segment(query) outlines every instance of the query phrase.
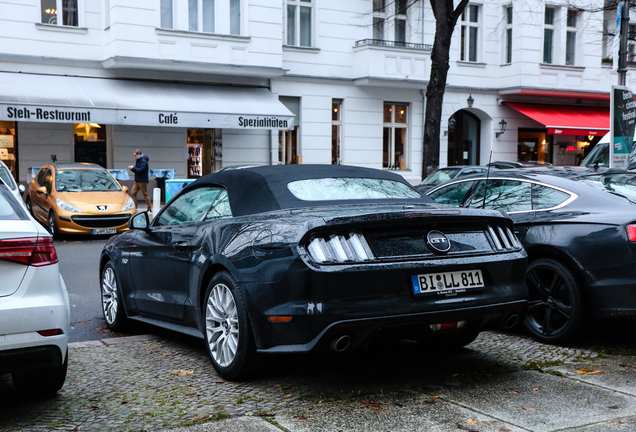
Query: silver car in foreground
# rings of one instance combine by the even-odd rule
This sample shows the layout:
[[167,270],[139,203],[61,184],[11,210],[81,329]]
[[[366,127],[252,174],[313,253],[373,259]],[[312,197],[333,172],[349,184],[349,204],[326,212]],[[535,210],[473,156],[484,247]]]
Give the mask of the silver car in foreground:
[[19,201],[23,205],[25,205],[22,196],[26,188],[22,185],[18,185],[14,179],[8,167],[0,160],[0,180],[10,189],[12,193]]
[[68,345],[70,326],[70,310],[67,290],[59,271],[58,260],[51,236],[41,225],[34,221],[6,186],[0,182],[0,375],[11,373],[15,387],[21,393],[53,394],[63,386],[66,377],[68,361]]

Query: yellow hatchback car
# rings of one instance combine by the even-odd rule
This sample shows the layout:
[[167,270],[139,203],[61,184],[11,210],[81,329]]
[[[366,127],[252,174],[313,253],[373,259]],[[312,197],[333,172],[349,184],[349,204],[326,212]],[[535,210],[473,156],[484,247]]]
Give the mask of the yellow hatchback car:
[[60,164],[45,164],[30,183],[27,191],[26,202],[27,208],[36,219],[48,227],[49,232],[55,237],[61,234],[114,234],[128,230],[127,222],[135,212],[133,199],[127,194],[128,188],[120,185],[108,171],[99,165],[86,163]]

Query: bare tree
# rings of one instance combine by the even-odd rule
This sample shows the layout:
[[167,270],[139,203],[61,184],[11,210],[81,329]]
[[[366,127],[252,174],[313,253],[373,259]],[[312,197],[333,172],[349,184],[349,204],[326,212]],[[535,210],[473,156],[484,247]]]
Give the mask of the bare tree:
[[429,0],[436,22],[435,36],[431,56],[431,71],[426,93],[426,109],[424,131],[422,177],[426,177],[439,166],[440,138],[440,130],[443,101],[449,67],[449,53],[453,32],[458,19],[462,14],[469,0],[461,0],[455,8],[453,0]]

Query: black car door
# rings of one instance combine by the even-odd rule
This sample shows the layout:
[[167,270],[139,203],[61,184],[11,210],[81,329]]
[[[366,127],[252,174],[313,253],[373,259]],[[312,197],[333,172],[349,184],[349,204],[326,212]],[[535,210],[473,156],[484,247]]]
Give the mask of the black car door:
[[181,194],[159,213],[147,231],[141,232],[134,238],[129,259],[134,283],[133,294],[140,311],[179,321],[184,318],[184,305],[188,296],[190,260],[193,250],[200,246],[197,234],[202,224],[209,223],[205,218],[222,188],[215,186],[204,186]]

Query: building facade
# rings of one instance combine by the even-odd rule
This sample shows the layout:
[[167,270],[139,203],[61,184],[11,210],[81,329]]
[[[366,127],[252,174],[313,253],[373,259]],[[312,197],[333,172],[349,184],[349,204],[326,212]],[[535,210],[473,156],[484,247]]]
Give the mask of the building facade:
[[[403,0],[109,0],[0,0],[0,145],[0,155],[21,182],[29,181],[34,169],[53,159],[62,162],[94,162],[113,170],[123,170],[131,163],[133,150],[139,148],[150,158],[151,169],[175,169],[177,178],[194,178],[225,166],[245,164],[338,163],[394,170],[413,183],[421,181],[425,93],[428,82],[435,23],[429,2]],[[595,0],[577,9],[572,2],[517,1],[505,2],[470,2],[454,31],[443,111],[440,165],[486,164],[489,160],[519,160],[574,165],[609,128],[609,91],[618,82],[610,60],[613,11],[602,11],[603,1]],[[628,73],[628,87],[635,79]]]

